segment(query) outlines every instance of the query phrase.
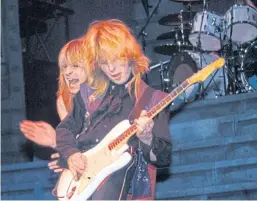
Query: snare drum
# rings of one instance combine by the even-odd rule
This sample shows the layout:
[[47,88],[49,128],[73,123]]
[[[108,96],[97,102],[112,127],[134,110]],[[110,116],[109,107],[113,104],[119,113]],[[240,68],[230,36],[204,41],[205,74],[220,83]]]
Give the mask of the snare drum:
[[[233,41],[241,44],[247,42],[254,40],[257,36],[257,11],[253,8],[247,5],[234,5],[228,10],[224,16],[224,25],[225,33],[227,38],[230,38],[230,34],[231,35],[232,42]],[[231,32],[231,28],[232,30],[232,35]]]
[[191,33],[189,37],[189,40],[193,46],[198,47],[199,39],[198,40],[199,33],[200,31],[200,41],[201,45],[200,48],[205,51],[217,51],[221,49],[221,39],[222,41],[224,37],[223,28],[223,19],[219,15],[215,14],[212,12],[208,12],[204,11],[206,12],[199,12],[195,15],[193,23],[193,25]]

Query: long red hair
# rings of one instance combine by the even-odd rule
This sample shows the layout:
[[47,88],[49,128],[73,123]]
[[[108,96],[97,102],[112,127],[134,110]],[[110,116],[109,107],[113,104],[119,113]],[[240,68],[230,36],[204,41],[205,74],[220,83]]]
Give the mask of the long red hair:
[[79,64],[83,63],[84,65],[82,66],[85,66],[84,58],[85,58],[83,50],[85,49],[81,47],[83,43],[84,44],[85,44],[85,40],[83,40],[83,42],[79,39],[74,39],[65,44],[63,48],[61,50],[59,54],[58,60],[59,70],[60,68],[59,79],[59,84],[57,93],[57,97],[62,97],[63,100],[67,111],[70,111],[72,107],[73,101],[73,96],[70,92],[66,82],[64,78],[62,66],[63,62],[67,65],[71,65]]
[[95,88],[97,93],[101,94],[105,91],[108,85],[108,80],[99,67],[98,63],[100,60],[104,60],[110,62],[110,63],[116,59],[121,60],[125,60],[132,64],[132,69],[134,76],[129,85],[129,92],[131,89],[131,84],[135,82],[135,89],[134,93],[137,99],[138,96],[140,81],[142,74],[149,70],[149,60],[144,54],[139,44],[135,38],[132,34],[130,28],[122,22],[118,20],[113,19],[111,20],[101,21],[97,21],[91,24],[86,35],[81,39],[86,42],[83,46],[83,48],[86,48],[86,58],[87,66],[86,64],[87,71],[90,76],[88,76],[88,82],[91,87]]

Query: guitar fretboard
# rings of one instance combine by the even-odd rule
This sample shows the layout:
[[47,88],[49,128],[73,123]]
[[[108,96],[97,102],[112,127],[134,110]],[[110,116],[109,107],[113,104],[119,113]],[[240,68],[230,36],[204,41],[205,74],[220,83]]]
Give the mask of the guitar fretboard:
[[[188,88],[191,84],[191,83],[188,78],[187,80],[186,80],[172,91],[171,93],[166,96],[156,105],[148,112],[147,111],[147,115],[149,118],[153,118],[160,112],[165,108],[180,94]],[[129,139],[129,138],[135,134],[137,130],[136,125],[137,124],[133,124],[127,129],[118,137],[111,143],[108,146],[109,150],[113,150],[113,149],[121,144],[126,143]]]

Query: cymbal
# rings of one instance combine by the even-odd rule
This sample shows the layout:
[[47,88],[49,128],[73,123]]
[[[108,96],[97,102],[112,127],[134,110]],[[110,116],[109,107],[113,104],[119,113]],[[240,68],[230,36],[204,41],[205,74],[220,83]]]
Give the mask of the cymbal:
[[184,24],[186,24],[193,21],[193,17],[195,16],[196,12],[191,12],[185,11],[187,12],[183,12],[171,14],[163,17],[159,20],[159,24],[161,25],[168,26],[181,25],[181,23]]
[[182,2],[187,2],[200,1],[204,1],[202,0],[171,0],[169,1],[181,2],[184,3]]
[[181,45],[174,44],[170,43],[168,43],[164,45],[155,46],[154,49],[155,52],[161,54],[166,55],[170,55],[170,56],[174,54],[175,53],[177,53],[184,50],[193,50],[194,48],[191,44]]
[[[160,40],[173,39],[180,40],[181,42],[182,38],[182,37],[184,34],[184,39],[188,40],[190,32],[191,32],[191,29],[187,28],[188,29],[175,29],[169,32],[161,34],[155,39]],[[182,30],[183,32],[183,35],[182,34]]]
[[171,1],[183,3],[197,2],[203,2],[203,0],[169,0]]
[[[189,5],[187,4],[196,5],[203,4],[204,2],[204,0],[169,0],[177,3],[183,3],[183,5]],[[206,0],[206,3],[209,3],[207,2],[211,0]]]

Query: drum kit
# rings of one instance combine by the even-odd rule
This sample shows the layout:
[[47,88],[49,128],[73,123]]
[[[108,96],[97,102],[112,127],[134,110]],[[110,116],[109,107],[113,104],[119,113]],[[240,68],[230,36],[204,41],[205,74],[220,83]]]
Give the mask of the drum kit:
[[[159,20],[159,24],[165,26],[172,26],[172,30],[167,33],[163,33],[157,37],[158,44],[153,48],[156,53],[172,56],[170,60],[162,63],[159,65],[151,66],[150,69],[156,68],[157,66],[161,66],[162,76],[162,85],[164,91],[169,92],[186,79],[212,62],[220,57],[224,57],[226,61],[225,66],[214,73],[204,82],[190,87],[180,98],[184,102],[190,102],[199,98],[210,99],[231,94],[247,92],[253,91],[257,91],[257,10],[247,5],[234,4],[226,13],[223,17],[207,9],[208,5],[208,0],[170,0],[174,2],[182,2],[188,6],[188,11],[183,11],[165,16]],[[192,4],[197,3],[203,4],[203,9],[199,12],[192,11]]]

